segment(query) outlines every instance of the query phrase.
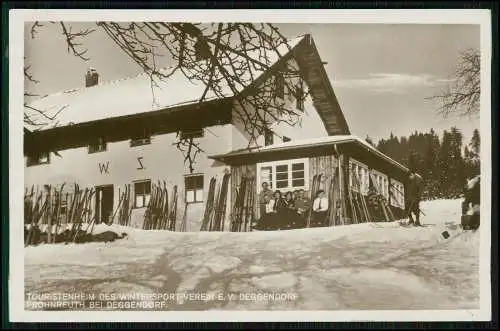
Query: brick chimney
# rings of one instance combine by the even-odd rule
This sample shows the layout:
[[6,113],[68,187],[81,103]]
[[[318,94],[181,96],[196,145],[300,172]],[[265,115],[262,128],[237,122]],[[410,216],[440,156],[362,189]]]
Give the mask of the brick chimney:
[[88,87],[98,85],[98,80],[99,76],[97,72],[94,68],[88,68],[87,72],[85,76],[85,86]]

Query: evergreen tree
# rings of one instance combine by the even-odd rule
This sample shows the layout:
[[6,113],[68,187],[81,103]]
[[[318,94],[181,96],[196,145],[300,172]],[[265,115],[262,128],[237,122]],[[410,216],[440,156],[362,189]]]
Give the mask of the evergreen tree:
[[465,174],[466,178],[472,178],[480,173],[480,137],[479,130],[475,129],[472,136],[471,140],[468,145],[464,147]]
[[451,184],[451,193],[450,191],[452,197],[458,197],[462,193],[465,183],[465,165],[464,160],[462,154],[462,145],[463,135],[456,127],[452,127],[450,132],[451,136],[451,163],[450,167],[451,172],[450,176]]
[[479,159],[477,153],[479,149],[479,131],[474,133],[470,143],[464,147],[462,134],[455,126],[442,132],[442,138],[432,129],[426,133],[415,131],[408,136],[398,137],[391,133],[388,138],[380,139],[376,145],[381,152],[407,167],[412,163],[416,170],[424,179],[424,190],[423,195],[424,199],[445,198],[456,198],[462,193],[466,178],[471,177],[479,172],[479,163],[474,161]]
[[440,149],[440,145],[439,138],[432,128],[426,136],[426,141],[427,147],[424,158],[425,166],[426,179],[425,184],[425,192],[426,198],[433,198],[438,196],[439,180],[438,156]]
[[405,165],[407,165],[407,163],[405,159],[409,149],[409,145],[408,140],[406,137],[401,137],[400,142],[399,148],[396,155],[397,159],[396,160],[401,163]]
[[480,136],[479,131],[478,129],[474,129],[473,134],[471,140],[469,144],[470,150],[473,154],[470,157],[477,158],[479,162],[480,150]]
[[375,147],[375,144],[371,138],[367,135],[365,139],[366,142]]
[[450,171],[451,149],[451,135],[446,129],[443,133],[441,146],[438,157],[438,173],[439,193],[438,197],[446,197],[446,196],[450,189]]

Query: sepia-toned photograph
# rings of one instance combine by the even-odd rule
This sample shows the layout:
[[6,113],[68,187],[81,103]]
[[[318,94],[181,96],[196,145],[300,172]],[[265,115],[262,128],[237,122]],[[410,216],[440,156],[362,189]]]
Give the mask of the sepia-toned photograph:
[[19,39],[11,48],[11,80],[17,89],[9,110],[19,130],[10,130],[10,156],[17,158],[10,174],[11,286],[16,286],[19,315],[49,321],[49,313],[64,312],[73,320],[92,312],[126,321],[145,313],[169,311],[212,314],[220,320],[247,316],[258,321],[258,312],[289,312],[288,318],[307,320],[307,311],[321,311],[337,320],[372,319],[364,312],[392,312],[393,321],[404,315],[423,320],[440,311],[462,311],[461,320],[490,319],[490,124],[490,78],[491,42],[489,13],[441,17],[444,22],[421,20],[372,21],[322,20],[280,19],[250,11],[245,20],[214,13],[186,15],[186,20],[154,18],[117,11],[94,19],[91,13],[64,16],[64,10],[16,15]]

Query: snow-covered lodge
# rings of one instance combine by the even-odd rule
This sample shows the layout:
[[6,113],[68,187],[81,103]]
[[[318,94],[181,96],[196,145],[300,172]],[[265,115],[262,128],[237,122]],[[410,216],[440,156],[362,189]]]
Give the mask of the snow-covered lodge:
[[[268,70],[255,77],[256,84],[277,80],[277,68],[285,62],[299,68],[301,82],[307,85],[309,93],[305,100],[297,100],[292,90],[274,94],[300,114],[300,126],[292,127],[280,121],[270,126],[275,135],[263,134],[249,149],[249,135],[245,126],[234,115],[237,95],[229,93],[223,99],[210,95],[200,104],[199,99],[205,88],[202,84],[194,84],[179,72],[160,82],[153,99],[150,77],[144,74],[135,77],[104,83],[98,82],[96,72],[87,77],[86,87],[49,95],[33,102],[26,110],[34,120],[37,115],[31,109],[45,110],[46,116],[39,115],[36,126],[25,125],[24,151],[26,160],[25,187],[69,185],[76,183],[81,187],[95,188],[98,193],[92,208],[96,208],[96,221],[106,221],[113,216],[120,203],[120,196],[126,186],[131,187],[130,225],[142,227],[147,206],[151,199],[153,184],[160,182],[170,188],[176,185],[179,193],[178,214],[186,219],[185,231],[199,231],[206,213],[206,201],[214,199],[214,192],[209,191],[212,177],[220,184],[224,175],[230,173],[223,221],[227,223],[232,218],[238,201],[237,194],[243,177],[253,177],[251,191],[257,196],[263,181],[269,182],[271,188],[284,192],[302,189],[310,193],[315,175],[322,174],[318,188],[325,189],[331,202],[330,210],[331,225],[354,221],[352,204],[358,204],[357,215],[363,210],[363,204],[352,195],[366,196],[371,186],[384,197],[396,218],[401,215],[408,169],[377,150],[363,140],[351,134],[312,37],[306,35],[290,41],[290,45]],[[197,155],[192,170],[185,160],[185,156],[175,144],[179,133],[185,137],[192,137],[203,152]],[[254,211],[253,217],[258,217],[258,202],[249,207]],[[252,93],[245,90],[239,93]]]

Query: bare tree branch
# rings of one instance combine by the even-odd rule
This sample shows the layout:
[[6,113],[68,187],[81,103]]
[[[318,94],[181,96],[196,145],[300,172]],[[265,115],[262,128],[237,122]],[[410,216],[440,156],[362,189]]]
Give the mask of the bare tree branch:
[[38,32],[38,28],[41,27],[43,27],[42,23],[41,25],[37,20],[36,22],[34,22],[30,30],[31,35],[32,39],[35,38],[36,33]]
[[181,132],[177,132],[177,140],[174,144],[177,148],[184,156],[184,163],[188,163],[190,173],[194,173],[194,166],[196,162],[196,156],[200,153],[204,152],[200,147],[198,142],[195,142],[193,138],[181,138]]
[[[110,41],[118,46],[150,78],[154,104],[156,82],[167,79],[179,71],[190,81],[203,84],[205,88],[198,100],[203,102],[210,98],[223,98],[234,95],[236,101],[233,112],[235,120],[243,126],[249,140],[248,147],[254,146],[262,135],[273,126],[282,123],[293,126],[300,124],[300,114],[288,98],[299,98],[297,90],[304,89],[300,96],[305,99],[309,94],[302,82],[299,69],[287,63],[279,67],[273,67],[275,77],[256,83],[259,77],[282,57],[286,50],[291,50],[287,40],[273,24],[229,23],[203,24],[193,23],[138,22],[96,22],[96,26],[108,36]],[[83,47],[83,41],[94,29],[73,32],[70,25],[59,22],[69,52],[84,60],[89,60],[85,56],[87,49]],[[178,133],[178,141],[174,144],[185,154],[185,160],[192,170],[196,155],[203,152],[193,139],[183,139]],[[168,68],[157,68],[155,59],[159,56],[168,56],[175,64]],[[40,26],[34,24],[34,31]],[[242,91],[249,92],[242,95]]]
[[460,53],[460,60],[451,78],[452,84],[439,94],[432,96],[426,99],[437,100],[441,105],[436,111],[446,117],[452,114],[457,114],[460,116],[470,116],[478,114],[480,109],[480,52],[476,49],[469,49]]
[[[24,105],[25,109],[24,114],[24,123],[32,127],[42,127],[50,124],[54,122],[61,111],[67,108],[67,105],[60,107],[59,110],[52,115],[48,115],[47,109],[46,111],[28,104],[26,98],[41,97],[37,94],[25,91],[24,94],[25,100]],[[40,83],[33,76],[29,71],[31,67],[29,64],[24,67],[24,76],[26,80],[35,84]]]
[[29,71],[31,67],[30,65],[24,67],[24,77],[30,81],[31,82],[37,84],[39,83],[39,81],[35,79]]
[[83,39],[95,31],[94,29],[90,30],[87,29],[76,32],[72,32],[72,27],[67,28],[64,22],[59,22],[62,29],[62,32],[66,39],[67,46],[68,52],[72,52],[72,54],[80,58],[85,61],[90,60],[84,56],[88,50],[85,48],[81,49],[82,44],[79,40]]

